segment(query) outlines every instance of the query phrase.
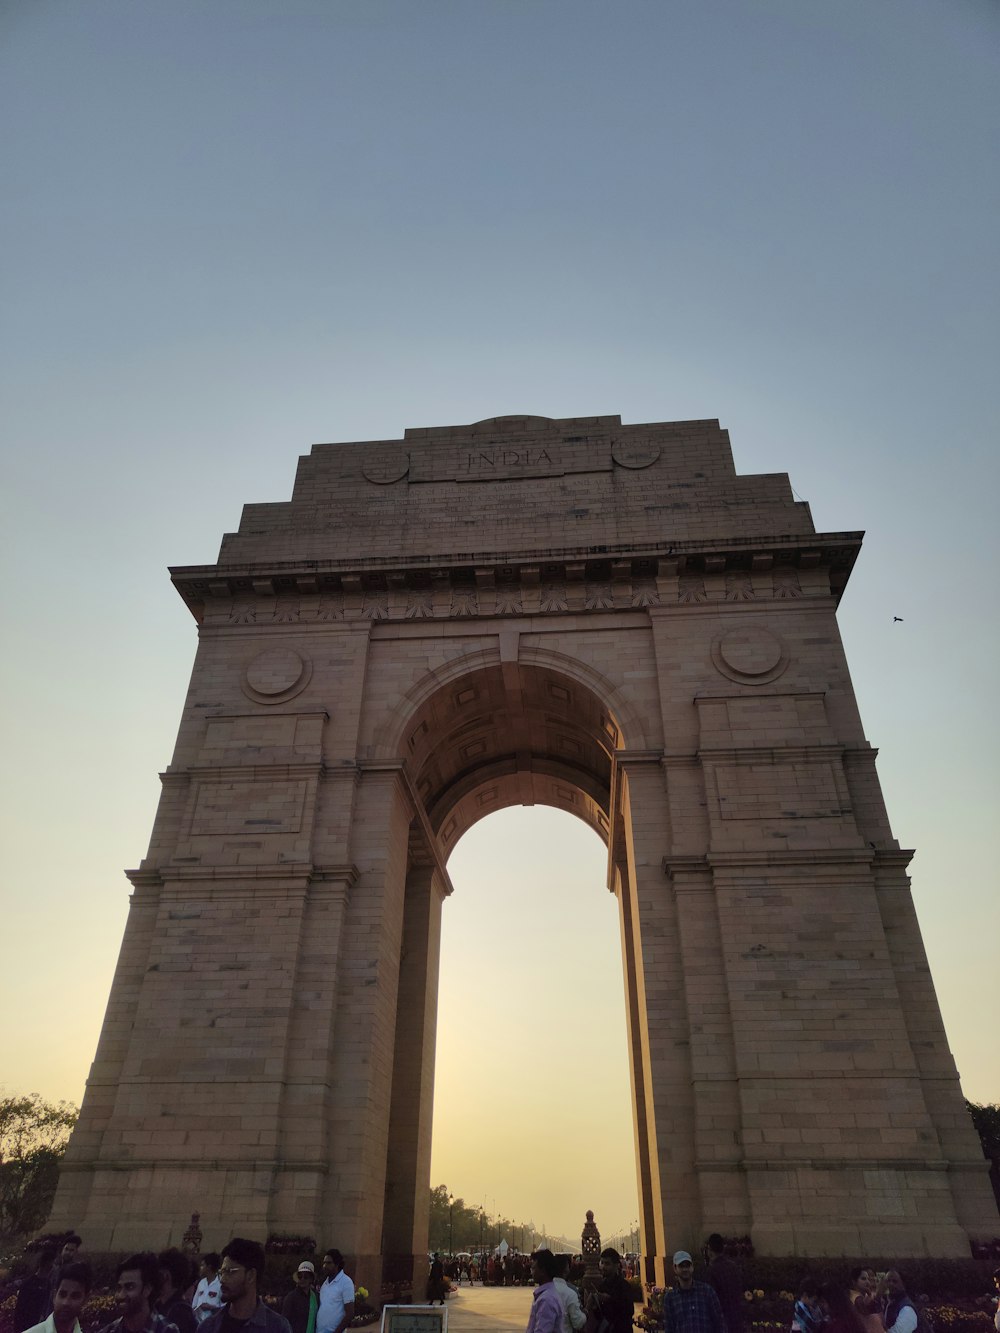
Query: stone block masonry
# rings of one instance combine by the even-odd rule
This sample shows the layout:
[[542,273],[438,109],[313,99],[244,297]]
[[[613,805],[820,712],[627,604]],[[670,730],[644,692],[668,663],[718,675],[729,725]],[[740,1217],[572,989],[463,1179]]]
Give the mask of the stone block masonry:
[[553,420],[526,416],[406,432],[403,439],[319,445],[301,460],[290,501],[248,505],[214,565],[174,568],[173,580],[200,627],[194,669],[146,860],[133,872],[130,916],[80,1120],[67,1154],[52,1224],[78,1227],[94,1250],[178,1244],[193,1210],[213,1248],[235,1234],[308,1233],[351,1254],[359,1271],[420,1283],[426,1246],[440,924],[450,849],[472,823],[512,803],[548,803],[584,819],[608,844],[608,887],[619,899],[643,1254],[649,1279],[661,1281],[673,1249],[699,1247],[708,1232],[749,1233],[759,1253],[814,1255],[961,1255],[997,1225],[985,1164],[962,1102],[909,892],[906,852],[893,839],[837,628],[836,607],[861,545],[859,532],[817,533],[784,474],[738,476],[726,434],[715,420],[629,425],[607,416]]

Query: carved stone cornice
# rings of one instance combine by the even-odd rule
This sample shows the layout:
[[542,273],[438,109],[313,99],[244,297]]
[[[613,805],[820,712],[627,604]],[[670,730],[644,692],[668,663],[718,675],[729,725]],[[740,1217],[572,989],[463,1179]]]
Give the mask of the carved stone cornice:
[[140,867],[135,869],[127,869],[123,872],[137,893],[144,893],[155,892],[162,888],[163,882],[160,870],[153,868]]
[[397,559],[363,555],[349,566],[333,561],[275,562],[267,564],[172,566],[171,580],[197,620],[219,625],[313,624],[383,620],[493,618],[498,616],[572,614],[586,611],[711,606],[792,600],[820,595],[839,599],[860,549],[862,533],[844,532],[792,537],[665,542],[641,548],[627,542],[580,548],[544,548],[520,552],[514,560],[505,552],[470,552],[445,561],[415,557],[401,565]]
[[786,763],[807,762],[842,757],[845,748],[837,742],[819,742],[812,744],[797,744],[757,746],[699,746],[698,757],[704,763],[744,765],[755,765],[763,763]]
[[259,778],[270,781],[318,778],[326,778],[328,774],[326,764],[321,761],[298,763],[277,762],[273,763],[263,762],[256,758],[253,763],[242,765],[232,764],[171,766],[159,775],[162,785],[186,783],[192,779],[206,780],[211,782],[246,781]]
[[915,853],[915,849],[902,849],[897,846],[881,848],[873,845],[873,862],[876,870],[890,870],[902,873],[906,871]]
[[359,872],[354,864],[332,865],[317,865],[307,862],[284,862],[279,864],[214,866],[168,863],[162,866],[131,869],[124,872],[137,894],[162,893],[169,894],[178,889],[186,891],[193,885],[212,885],[213,897],[220,891],[244,892],[249,884],[255,891],[266,890],[282,893],[290,886],[304,887],[310,885],[322,888],[338,887],[346,893],[357,880]]
[[675,882],[679,876],[708,876],[710,869],[707,856],[703,854],[671,854],[663,857],[661,863],[664,873],[671,882]]
[[310,879],[313,884],[338,882],[344,884],[349,888],[354,886],[360,876],[357,866],[352,863],[343,863],[345,864],[314,865],[310,873]]
[[[85,1173],[97,1171],[122,1172],[155,1168],[158,1172],[187,1171],[194,1169],[232,1170],[244,1165],[241,1158],[175,1158],[165,1160],[161,1157],[153,1158],[103,1156],[99,1155],[60,1164],[60,1172]],[[314,1160],[302,1161],[254,1157],[253,1170],[261,1173],[275,1171],[310,1172],[321,1175],[328,1175],[331,1169],[328,1163]],[[213,1078],[212,1086],[245,1087],[246,1080],[242,1078],[225,1079]],[[309,1085],[312,1090],[330,1085],[315,1081]],[[90,1079],[87,1086],[101,1086],[101,1081]],[[159,1079],[159,1085],[168,1084],[171,1080]],[[115,1083],[104,1086],[119,1086]]]
[[[945,1172],[951,1169],[951,1163],[940,1158],[897,1158],[793,1157],[745,1158],[728,1161],[710,1159],[695,1161],[695,1169],[707,1172],[755,1172],[809,1170],[829,1171],[834,1170],[858,1171],[863,1170],[886,1172]],[[988,1164],[984,1161],[984,1169],[988,1169]]]
[[760,851],[708,852],[707,860],[714,871],[737,870],[765,867],[777,871],[784,868],[804,866],[828,868],[842,866],[872,865],[876,854],[869,848],[818,849],[809,850],[791,850],[771,849]]

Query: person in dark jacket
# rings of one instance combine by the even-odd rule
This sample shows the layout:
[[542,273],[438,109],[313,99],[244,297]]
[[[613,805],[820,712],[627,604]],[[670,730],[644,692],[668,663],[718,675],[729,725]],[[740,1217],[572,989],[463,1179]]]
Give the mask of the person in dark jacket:
[[745,1333],[743,1282],[740,1270],[735,1262],[726,1256],[724,1240],[719,1233],[713,1233],[708,1239],[706,1247],[709,1263],[706,1279],[718,1298],[726,1324],[727,1333]]
[[588,1296],[586,1306],[588,1315],[594,1314],[597,1328],[601,1328],[604,1320],[608,1325],[606,1333],[632,1333],[634,1304],[632,1288],[622,1273],[622,1257],[615,1248],[608,1247],[603,1250],[600,1256],[601,1281],[593,1292]]
[[160,1278],[160,1284],[156,1309],[167,1321],[175,1325],[180,1333],[195,1333],[198,1324],[190,1304],[184,1297],[184,1292],[191,1284],[192,1273],[190,1259],[175,1247],[160,1253],[157,1260]]
[[438,1301],[444,1306],[447,1287],[443,1263],[437,1253],[435,1253],[430,1268],[426,1288],[426,1300],[432,1305]]
[[49,1282],[49,1291],[46,1314],[53,1312],[55,1295],[59,1285],[63,1269],[79,1261],[79,1252],[82,1245],[82,1239],[77,1233],[69,1233],[64,1236],[57,1260],[50,1273]]
[[263,1246],[250,1239],[235,1237],[221,1250],[222,1262],[218,1271],[224,1304],[222,1309],[208,1316],[199,1327],[199,1333],[292,1333],[286,1318],[266,1305],[259,1293],[265,1270],[265,1254]]
[[315,1266],[309,1261],[302,1261],[295,1274],[295,1287],[283,1298],[282,1313],[291,1326],[292,1333],[315,1333],[317,1312],[319,1303],[315,1287]]
[[14,1313],[14,1333],[20,1333],[44,1320],[51,1306],[50,1291],[53,1268],[56,1257],[56,1247],[47,1244],[38,1253],[35,1272],[23,1281],[18,1289]]

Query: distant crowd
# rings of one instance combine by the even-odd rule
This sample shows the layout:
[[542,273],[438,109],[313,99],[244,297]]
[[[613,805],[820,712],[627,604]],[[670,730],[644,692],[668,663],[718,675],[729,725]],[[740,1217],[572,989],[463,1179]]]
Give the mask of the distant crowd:
[[[431,1258],[431,1280],[435,1291],[443,1283],[446,1290],[460,1288],[467,1281],[472,1287],[478,1282],[486,1286],[516,1287],[532,1285],[532,1255],[509,1249],[505,1253],[499,1248],[493,1252],[465,1253],[443,1256],[436,1252]],[[638,1267],[635,1256],[624,1256],[621,1261],[623,1274],[630,1279],[638,1278]],[[578,1255],[572,1259],[565,1255],[567,1266],[583,1270],[582,1256]],[[436,1293],[432,1299],[439,1299]]]

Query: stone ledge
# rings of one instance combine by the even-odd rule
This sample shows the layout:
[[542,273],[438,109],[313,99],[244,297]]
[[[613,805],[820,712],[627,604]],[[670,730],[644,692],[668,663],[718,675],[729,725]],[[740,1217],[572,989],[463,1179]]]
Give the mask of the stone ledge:
[[[833,595],[838,600],[860,550],[862,533],[845,532],[783,538],[742,538],[665,542],[640,547],[629,543],[522,551],[513,560],[508,552],[461,553],[441,559],[413,559],[401,565],[397,558],[373,556],[354,560],[349,567],[337,561],[279,561],[262,564],[175,566],[169,570],[175,587],[200,622],[212,606],[214,615],[225,614],[226,602],[240,602],[227,613],[233,624],[301,623],[396,619],[473,619],[498,615],[571,614],[629,607],[704,610],[730,604],[744,611],[758,598],[767,605]],[[297,602],[304,598],[322,605],[304,614]],[[790,575],[775,583],[775,562]],[[794,571],[801,569],[806,577],[803,587]],[[825,568],[830,574],[825,580],[816,573]]]

